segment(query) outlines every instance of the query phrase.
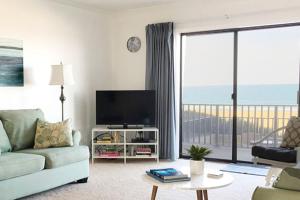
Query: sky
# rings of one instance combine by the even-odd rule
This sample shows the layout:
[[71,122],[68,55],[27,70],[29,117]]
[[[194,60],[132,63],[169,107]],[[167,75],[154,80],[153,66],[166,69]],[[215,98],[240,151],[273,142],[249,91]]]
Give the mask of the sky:
[[[238,49],[238,84],[243,85],[282,84],[297,84],[299,79],[300,42],[300,26],[278,28],[239,32]],[[219,33],[217,34],[184,36],[183,41],[183,86],[231,85],[233,82],[233,33]]]

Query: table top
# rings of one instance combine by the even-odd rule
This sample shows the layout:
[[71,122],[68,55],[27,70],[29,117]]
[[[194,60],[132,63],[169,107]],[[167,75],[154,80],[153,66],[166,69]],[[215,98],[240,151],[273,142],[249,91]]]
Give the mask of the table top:
[[[222,176],[217,178],[208,177],[207,174],[208,174],[210,170],[208,168],[204,173],[203,175],[193,175],[189,177],[191,177],[191,181],[176,182],[168,183],[163,183],[151,177],[146,174],[143,175],[143,180],[148,183],[154,185],[155,185],[161,188],[171,189],[175,189],[196,190],[203,190],[214,189],[224,187],[229,185],[233,182],[234,178],[228,173],[224,172]],[[188,173],[189,175],[189,169],[178,169],[180,170],[184,173]]]

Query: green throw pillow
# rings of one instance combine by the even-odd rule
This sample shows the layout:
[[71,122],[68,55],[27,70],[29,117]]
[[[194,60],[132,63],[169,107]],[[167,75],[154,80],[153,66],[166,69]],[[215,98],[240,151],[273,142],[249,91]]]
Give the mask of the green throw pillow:
[[39,109],[27,109],[23,110],[1,110],[0,113],[0,120],[2,121],[3,125],[4,128],[10,141],[11,147],[12,145],[12,150],[15,151],[33,147],[36,128],[37,119],[41,119],[44,120],[44,116],[43,112]]
[[55,123],[51,123],[40,120],[38,120],[35,138],[35,143],[34,148],[37,149],[53,147],[58,147],[73,146],[72,130],[71,126],[70,119],[64,120],[66,121]]
[[8,152],[12,150],[12,148],[8,137],[5,131],[1,120],[0,122],[0,151],[3,152]]
[[283,189],[298,191],[300,191],[300,169],[288,167],[288,168],[283,169],[281,173],[275,182],[274,181],[273,187]]

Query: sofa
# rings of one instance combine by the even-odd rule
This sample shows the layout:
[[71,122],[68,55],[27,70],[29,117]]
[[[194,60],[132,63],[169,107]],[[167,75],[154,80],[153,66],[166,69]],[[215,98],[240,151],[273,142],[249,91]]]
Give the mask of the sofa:
[[33,149],[34,143],[36,124],[38,119],[44,120],[44,113],[39,109],[29,109],[25,110],[8,110],[0,111],[0,200],[7,200],[16,199],[44,191],[66,184],[73,182],[86,183],[89,176],[89,158],[90,154],[87,146],[80,146],[80,141],[81,137],[80,132],[72,130],[73,146],[67,147],[60,147],[40,149]]

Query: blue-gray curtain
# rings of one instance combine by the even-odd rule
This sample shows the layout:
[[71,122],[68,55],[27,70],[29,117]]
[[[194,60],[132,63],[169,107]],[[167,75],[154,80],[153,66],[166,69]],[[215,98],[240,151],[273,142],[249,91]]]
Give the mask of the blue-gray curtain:
[[173,23],[167,23],[151,24],[146,26],[146,89],[152,90],[156,90],[156,125],[159,129],[160,133],[160,157],[164,159],[170,159],[175,160],[175,142],[176,138],[175,136],[176,132],[175,127],[175,90],[174,57],[174,46]]

